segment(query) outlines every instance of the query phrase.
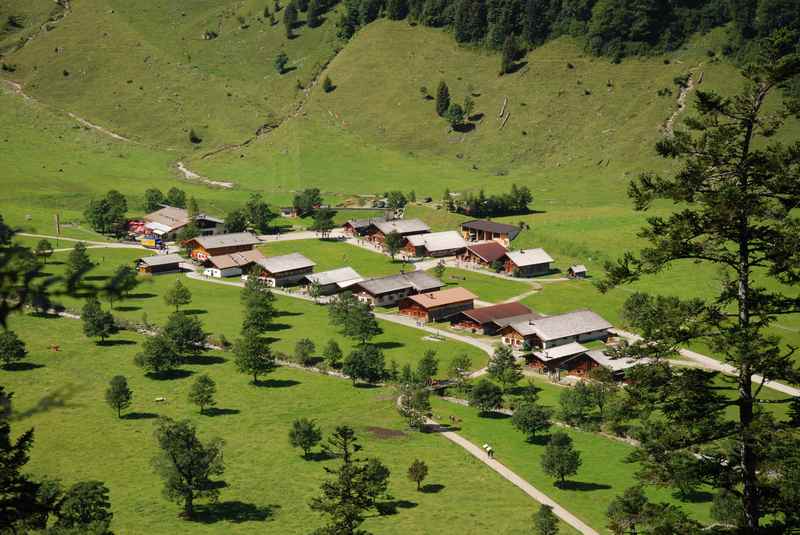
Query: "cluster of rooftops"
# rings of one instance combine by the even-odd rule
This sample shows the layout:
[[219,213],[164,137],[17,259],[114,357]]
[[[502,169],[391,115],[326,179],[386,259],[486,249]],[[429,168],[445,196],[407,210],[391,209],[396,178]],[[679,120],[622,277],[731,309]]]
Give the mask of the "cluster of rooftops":
[[[194,263],[202,265],[204,275],[211,277],[249,276],[254,271],[271,286],[303,285],[316,287],[320,295],[330,295],[348,290],[360,300],[373,306],[398,308],[398,313],[419,322],[449,322],[453,327],[500,338],[503,344],[524,352],[533,366],[549,372],[562,369],[565,362],[583,366],[571,370],[576,373],[600,364],[619,372],[632,363],[609,359],[602,351],[587,349],[582,343],[608,339],[612,325],[591,310],[580,310],[552,316],[544,316],[517,302],[475,307],[477,297],[468,290],[460,287],[446,288],[442,281],[424,271],[411,271],[382,277],[364,278],[350,266],[314,273],[315,262],[298,252],[268,258],[255,247],[262,241],[251,232],[224,234],[211,233],[194,238],[185,244]],[[348,221],[344,228],[346,234],[383,247],[387,234],[396,233],[404,238],[404,250],[408,256],[449,256],[465,262],[520,276],[549,272],[552,259],[543,249],[509,250],[510,242],[520,234],[520,227],[487,221],[474,220],[462,223],[460,231],[431,232],[428,226],[420,219],[390,220],[374,218]],[[172,254],[146,257],[139,260],[139,270],[155,273],[188,267],[181,256]],[[570,266],[569,276],[580,277],[586,276],[585,266]],[[163,219],[164,211],[157,212]]]

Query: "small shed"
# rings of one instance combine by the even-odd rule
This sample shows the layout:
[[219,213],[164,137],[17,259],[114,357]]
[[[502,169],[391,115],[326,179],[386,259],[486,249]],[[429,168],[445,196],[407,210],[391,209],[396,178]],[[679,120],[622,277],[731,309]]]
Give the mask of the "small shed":
[[586,266],[582,265],[573,265],[568,268],[567,273],[568,277],[578,279],[582,279],[587,277],[588,273]]

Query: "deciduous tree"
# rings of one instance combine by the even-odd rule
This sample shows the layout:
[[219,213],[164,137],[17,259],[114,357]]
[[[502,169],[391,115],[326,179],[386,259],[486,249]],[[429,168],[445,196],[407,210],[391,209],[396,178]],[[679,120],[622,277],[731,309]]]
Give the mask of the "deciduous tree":
[[145,191],[144,198],[144,208],[146,212],[153,212],[162,208],[162,205],[168,202],[161,190],[154,188],[150,188]]
[[164,293],[164,300],[167,305],[176,307],[175,308],[176,313],[181,306],[187,305],[191,303],[192,297],[191,290],[182,283],[180,279],[176,279],[175,284]]
[[361,344],[352,350],[344,360],[342,368],[342,372],[349,376],[354,384],[360,380],[372,384],[379,382],[384,378],[385,370],[384,356],[381,350],[377,346],[370,344]]
[[416,374],[417,380],[423,384],[430,385],[438,372],[438,360],[436,357],[436,351],[432,350],[426,350],[422,357],[417,364]]
[[402,250],[405,240],[400,234],[395,231],[392,231],[386,235],[384,242],[387,251],[393,260],[394,260],[398,252]]
[[516,385],[523,377],[520,364],[518,364],[511,348],[502,344],[498,344],[495,348],[493,355],[487,367],[488,374],[493,379],[499,382],[503,387],[505,392],[512,386]]
[[582,463],[579,452],[574,449],[572,438],[564,432],[558,431],[550,434],[550,439],[541,458],[541,467],[544,472],[557,480],[557,485],[564,485],[567,476],[576,475],[578,470]]
[[448,370],[448,379],[455,383],[456,387],[459,389],[463,389],[466,383],[466,379],[471,372],[472,364],[472,359],[466,353],[462,353],[453,358],[450,363]]
[[159,418],[155,432],[155,439],[161,451],[153,460],[153,465],[164,481],[164,493],[170,499],[183,505],[183,517],[190,520],[194,515],[194,502],[198,499],[216,500],[219,494],[218,486],[211,478],[222,474],[224,470],[222,451],[224,443],[222,439],[216,438],[205,444],[198,437],[193,423],[187,420],[177,422],[167,418]]
[[503,397],[501,388],[486,379],[480,379],[473,387],[470,392],[469,399],[470,406],[476,407],[482,415],[502,406]]
[[191,316],[179,311],[171,314],[162,330],[162,334],[169,340],[176,352],[183,357],[196,355],[203,351],[206,340],[206,335],[203,329],[202,322],[195,316]]
[[229,233],[237,233],[247,231],[248,220],[245,211],[241,209],[235,209],[227,214],[225,218],[225,230]]
[[134,360],[135,364],[150,373],[161,374],[175,369],[181,363],[181,357],[175,349],[171,342],[163,334],[159,334],[155,336],[146,338],[142,345],[142,351],[137,354]]
[[166,203],[170,206],[180,208],[186,208],[186,195],[184,191],[176,187],[172,187],[168,192],[166,198]]
[[253,384],[258,384],[258,377],[264,375],[273,371],[276,365],[275,358],[270,349],[269,345],[264,339],[254,335],[249,335],[239,338],[234,344],[233,351],[235,356],[234,362],[239,372],[253,376]]
[[101,481],[83,481],[75,484],[66,491],[57,506],[55,528],[56,533],[60,533],[60,530],[72,530],[76,533],[90,533],[94,535],[110,535],[109,527],[113,516],[109,495],[109,490]]
[[99,338],[101,344],[107,338],[118,332],[118,328],[111,312],[102,310],[100,303],[96,298],[90,297],[83,307],[81,313],[81,318],[83,326],[83,331],[86,336],[91,338],[95,337]]
[[512,417],[512,425],[521,432],[525,434],[527,442],[534,442],[537,434],[548,430],[552,424],[550,419],[553,411],[534,402],[524,402],[516,408]]
[[295,361],[303,366],[309,366],[313,361],[316,347],[313,341],[308,338],[301,338],[295,343],[294,355]]
[[326,345],[323,351],[323,355],[328,365],[332,368],[336,368],[340,365],[343,353],[339,345],[335,340],[331,339]]
[[117,412],[118,418],[121,418],[122,410],[129,408],[134,394],[128,385],[127,380],[124,376],[118,375],[111,379],[105,394],[105,399],[108,405]]
[[542,504],[538,510],[533,516],[534,535],[558,535],[559,531],[558,519],[552,510],[552,506]]
[[292,421],[292,427],[289,432],[289,444],[293,447],[302,449],[304,458],[308,459],[312,448],[319,444],[322,439],[322,433],[320,428],[313,419],[303,418],[299,418]]
[[250,225],[260,233],[264,234],[269,232],[271,222],[277,217],[276,213],[272,211],[259,193],[252,193],[245,207]]
[[409,427],[413,429],[424,430],[426,418],[431,413],[431,406],[429,398],[429,391],[425,388],[416,384],[404,384],[400,386],[399,397],[399,404],[398,409],[401,415],[407,420]]
[[85,274],[93,268],[94,264],[88,254],[85,243],[81,242],[77,242],[74,247],[70,252],[68,256],[65,271],[65,277],[68,289],[73,290],[79,285]]
[[417,459],[415,459],[409,467],[407,475],[410,480],[416,483],[418,492],[421,489],[421,484],[428,475],[428,467],[424,461]]
[[216,384],[208,374],[202,374],[196,378],[189,390],[188,397],[189,402],[200,407],[200,413],[204,414],[206,408],[216,405],[215,397],[216,391]]
[[35,251],[35,255],[39,258],[43,259],[43,264],[46,264],[48,258],[53,254],[54,250],[52,245],[49,240],[45,239],[41,239],[37,244]]

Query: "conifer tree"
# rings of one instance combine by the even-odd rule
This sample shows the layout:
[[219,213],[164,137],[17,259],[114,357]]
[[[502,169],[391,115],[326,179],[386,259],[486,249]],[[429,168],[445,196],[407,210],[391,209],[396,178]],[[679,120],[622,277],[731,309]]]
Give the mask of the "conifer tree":
[[444,117],[448,110],[450,106],[450,98],[449,89],[446,83],[443,80],[438,83],[436,98],[436,109],[437,113],[440,117]]

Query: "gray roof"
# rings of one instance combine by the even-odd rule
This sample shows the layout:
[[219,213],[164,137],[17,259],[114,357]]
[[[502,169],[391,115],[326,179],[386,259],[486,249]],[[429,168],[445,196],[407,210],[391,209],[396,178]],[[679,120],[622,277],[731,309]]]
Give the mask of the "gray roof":
[[315,263],[299,253],[292,253],[290,254],[272,257],[257,261],[257,263],[267,271],[272,274],[280,273],[304,268],[313,267]]
[[533,352],[536,357],[545,362],[586,353],[588,349],[579,343],[574,342],[556,347]]
[[385,217],[375,217],[373,218],[361,219],[357,219],[349,220],[348,222],[352,227],[357,229],[364,228],[377,223],[386,221]]
[[627,358],[612,359],[602,350],[594,350],[588,352],[587,355],[593,360],[599,364],[612,370],[613,371],[622,371],[634,366],[638,363],[635,359]]
[[419,292],[434,290],[445,286],[442,282],[422,271],[414,271],[406,273],[378,278],[371,279],[358,283],[360,288],[373,295],[377,295],[399,291],[405,289],[412,288]]
[[444,251],[458,249],[464,249],[467,245],[462,236],[456,231],[442,231],[444,232],[428,233],[409,236],[408,241],[415,247],[419,247],[424,246],[428,252]]
[[541,264],[553,262],[553,258],[542,249],[540,247],[535,249],[531,249],[507,252],[506,255],[515,265],[520,267],[524,266]]
[[524,336],[535,335],[544,341],[558,339],[596,331],[607,330],[613,326],[597,314],[589,310],[580,310],[569,313],[545,317],[539,319],[519,322],[510,324],[512,328]]
[[497,234],[508,234],[509,239],[512,240],[520,233],[521,229],[517,226],[485,220],[471,220],[461,224],[462,229],[471,229],[480,230],[486,232],[491,232]]
[[523,323],[539,319],[543,316],[535,312],[528,313],[515,316],[503,318],[498,318],[492,322],[500,327],[504,327],[508,325]]
[[180,255],[176,254],[172,254],[162,255],[158,254],[141,258],[138,260],[142,263],[149,266],[156,266],[172,264],[184,262],[184,259]]
[[570,270],[575,273],[583,272],[587,272],[588,271],[585,265],[573,265],[569,267],[569,271]]
[[346,287],[363,280],[363,277],[351,267],[345,267],[337,269],[322,272],[306,275],[306,279],[310,282],[316,282],[322,286],[332,284],[336,284],[342,287]]
[[373,223],[382,233],[387,234],[392,232],[396,232],[401,235],[405,234],[424,233],[431,231],[426,223],[418,219],[409,219],[407,220],[379,221],[374,221]]
[[261,242],[254,234],[247,232],[241,232],[239,233],[221,234],[217,235],[205,236],[194,238],[194,241],[206,249],[212,248],[219,248],[235,246],[255,245]]

